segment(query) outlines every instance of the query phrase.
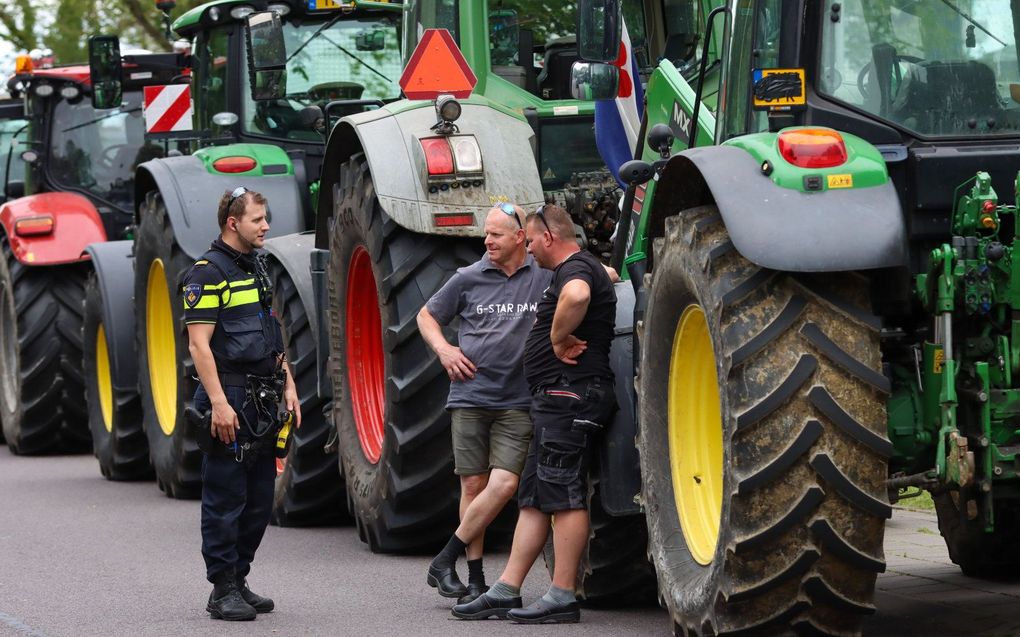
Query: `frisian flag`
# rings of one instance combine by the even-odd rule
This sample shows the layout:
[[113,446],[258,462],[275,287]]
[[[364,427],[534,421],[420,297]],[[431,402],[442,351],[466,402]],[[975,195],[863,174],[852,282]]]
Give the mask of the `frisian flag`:
[[639,134],[643,96],[639,70],[625,23],[621,18],[622,24],[620,50],[617,59],[612,63],[619,68],[619,85],[617,98],[613,100],[600,100],[595,102],[595,121],[594,125],[596,144],[603,161],[621,186],[626,187],[619,179],[618,171],[622,164],[634,158],[634,151]]

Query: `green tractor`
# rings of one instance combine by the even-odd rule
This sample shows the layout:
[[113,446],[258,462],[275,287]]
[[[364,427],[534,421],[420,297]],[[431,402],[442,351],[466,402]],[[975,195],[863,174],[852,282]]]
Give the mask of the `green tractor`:
[[[1019,428],[1020,282],[1017,211],[1020,123],[1020,7],[1004,0],[958,2],[750,0],[657,3],[621,0],[629,30],[639,20],[646,32],[689,43],[696,55],[681,60],[665,53],[647,77],[647,99],[636,158],[619,169],[628,186],[618,233],[625,246],[616,262],[633,284],[634,358],[617,366],[619,385],[634,379],[635,424],[607,435],[626,454],[625,440],[635,441],[641,464],[612,478],[624,495],[641,503],[647,522],[649,555],[676,632],[685,634],[859,634],[874,606],[875,577],[885,569],[882,534],[896,499],[926,489],[932,493],[950,557],[970,576],[1015,574],[1020,558],[1014,539],[1020,526]],[[597,99],[612,99],[621,10],[618,0],[581,0],[579,13],[591,19],[578,33],[585,62],[575,69],[577,89]],[[670,8],[693,20],[669,19]]]
[[[415,314],[455,270],[479,258],[484,212],[496,202],[512,201],[528,208],[553,200],[574,214],[580,243],[608,259],[621,190],[599,157],[592,135],[594,103],[570,98],[570,67],[577,60],[576,3],[540,6],[530,2],[461,3],[444,1],[400,3],[406,60],[424,35],[457,47],[477,81],[468,97],[440,94],[428,99],[389,101],[379,109],[328,120],[330,133],[323,158],[310,272],[313,293],[320,394],[335,397],[332,415],[349,507],[361,537],[374,552],[427,551],[443,541],[455,526],[458,499],[445,405],[449,379],[416,330]],[[653,582],[639,542],[632,550],[606,554],[588,564],[584,594],[593,598],[626,590],[647,597]],[[595,545],[612,547],[645,531],[633,501],[611,516],[595,491]],[[303,236],[276,239],[278,251],[289,241],[305,241]],[[296,72],[289,64],[284,74],[288,87]],[[295,282],[300,272],[286,265]],[[440,36],[426,29],[445,29]]]
[[[311,228],[325,139],[324,116],[367,110],[399,96],[396,80],[401,70],[398,5],[367,2],[310,8],[307,2],[241,2],[225,0],[199,6],[173,21],[173,32],[189,41],[194,132],[162,137],[177,149],[173,156],[140,165],[136,174],[137,234],[133,241],[92,247],[98,268],[86,309],[86,377],[93,436],[104,443],[99,465],[107,477],[134,477],[123,462],[140,452],[150,457],[160,488],[171,497],[196,498],[200,491],[200,454],[184,423],[184,406],[190,404],[196,383],[182,318],[180,278],[216,235],[215,206],[222,192],[243,184],[268,196],[273,236],[292,234],[292,241],[269,241],[274,310],[282,317],[288,356],[302,401],[303,423],[289,457],[280,463],[272,520],[279,525],[302,525],[334,522],[344,517],[343,484],[334,454],[326,452],[330,393],[318,393],[315,361],[316,317],[305,310],[312,305],[307,264],[312,239],[295,233]],[[272,13],[291,55],[281,64],[292,73],[287,87],[263,85],[274,71],[262,68],[282,61],[267,58],[262,47],[253,47],[248,17]]]

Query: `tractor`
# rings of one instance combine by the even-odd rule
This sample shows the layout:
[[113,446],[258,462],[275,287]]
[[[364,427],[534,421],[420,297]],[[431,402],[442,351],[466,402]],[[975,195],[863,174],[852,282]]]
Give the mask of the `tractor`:
[[[594,103],[570,97],[570,67],[579,58],[575,34],[576,4],[539,6],[526,2],[457,3],[445,0],[433,3],[401,3],[405,59],[411,63],[425,53],[411,52],[429,36],[428,54],[446,56],[455,45],[462,64],[447,56],[440,66],[470,70],[477,83],[465,87],[462,76],[445,89],[420,78],[434,93],[404,86],[405,98],[363,113],[345,113],[336,121],[325,108],[330,133],[323,156],[310,261],[311,317],[315,317],[319,392],[334,399],[331,416],[349,508],[362,540],[375,552],[428,551],[447,538],[455,523],[458,503],[445,401],[449,382],[438,361],[417,332],[414,315],[457,269],[480,257],[483,215],[494,204],[509,200],[530,209],[546,202],[557,202],[573,214],[579,243],[608,260],[621,190],[601,160],[592,137]],[[648,565],[642,560],[643,540],[621,552],[621,538],[643,537],[644,523],[633,501],[612,515],[602,507],[598,488],[593,499],[594,545],[606,547],[599,560],[586,563],[583,595],[649,597],[654,585]],[[289,85],[296,72],[288,62],[281,84]],[[282,237],[272,249],[281,253],[286,242],[305,238]],[[632,334],[624,330],[617,338],[628,341]]]
[[134,166],[164,151],[142,139],[141,92],[146,84],[167,83],[182,72],[175,54],[136,54],[124,59],[130,78],[122,85],[122,100],[108,108],[98,108],[88,99],[93,93],[87,65],[33,69],[27,55],[20,58],[17,71],[7,84],[11,94],[23,98],[0,105],[4,192],[0,216],[0,290],[0,384],[0,418],[6,443],[15,454],[34,454],[88,450],[90,439],[85,409],[81,326],[85,281],[93,266],[84,250],[89,243],[121,238],[131,232]]
[[1020,521],[1017,409],[1020,336],[1017,202],[1020,124],[1018,3],[996,0],[962,2],[750,0],[668,3],[609,0],[581,0],[576,89],[589,98],[614,99],[621,16],[659,38],[646,76],[647,96],[635,158],[618,169],[627,186],[617,241],[623,242],[614,264],[626,272],[635,294],[630,313],[636,339],[632,355],[616,358],[618,384],[632,386],[633,423],[608,434],[619,454],[636,450],[639,461],[609,479],[644,511],[659,595],[678,634],[859,634],[874,606],[875,579],[885,568],[883,529],[898,498],[930,491],[950,556],[968,576],[1012,574],[1020,563],[1015,537]]
[[[273,514],[274,524],[297,525],[331,523],[343,518],[343,485],[334,453],[327,453],[329,394],[318,395],[315,361],[316,317],[305,312],[311,306],[307,269],[311,239],[295,233],[311,228],[325,138],[324,115],[365,110],[400,95],[395,80],[400,71],[399,6],[373,2],[309,8],[308,2],[207,2],[172,21],[172,31],[191,42],[190,65],[194,131],[171,136],[177,155],[138,165],[135,182],[137,235],[130,241],[93,246],[99,267],[86,309],[86,368],[91,426],[94,436],[104,441],[106,453],[97,454],[104,476],[125,475],[125,463],[141,455],[154,468],[158,487],[170,497],[193,498],[200,494],[200,453],[187,431],[183,408],[191,403],[196,383],[184,326],[180,279],[217,234],[215,206],[224,191],[243,185],[263,193],[270,201],[272,234],[294,237],[281,246],[278,240],[269,243],[274,310],[282,317],[289,361],[301,396],[303,423],[287,460],[280,463]],[[293,73],[286,91],[273,97],[254,84],[261,48],[252,49],[246,18],[270,9],[292,54],[285,64]],[[103,346],[102,333],[122,344],[118,351]]]

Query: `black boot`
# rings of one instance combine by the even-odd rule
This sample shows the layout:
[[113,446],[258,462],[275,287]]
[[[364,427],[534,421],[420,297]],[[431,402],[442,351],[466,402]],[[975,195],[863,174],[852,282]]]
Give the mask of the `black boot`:
[[243,600],[248,604],[254,608],[257,613],[268,613],[273,611],[275,607],[274,601],[270,598],[261,596],[250,590],[244,577],[237,577],[237,586]]
[[207,610],[213,619],[220,619],[230,621],[244,621],[256,619],[256,610],[242,597],[237,585],[234,574],[230,572],[220,574],[214,581],[214,587],[207,604]]

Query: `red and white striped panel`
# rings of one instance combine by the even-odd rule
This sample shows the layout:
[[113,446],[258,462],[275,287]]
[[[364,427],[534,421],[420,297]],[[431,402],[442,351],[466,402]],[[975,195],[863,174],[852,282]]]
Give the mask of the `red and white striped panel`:
[[148,86],[144,87],[144,114],[147,133],[162,133],[188,131],[193,130],[192,119],[192,105],[189,85],[183,84]]

